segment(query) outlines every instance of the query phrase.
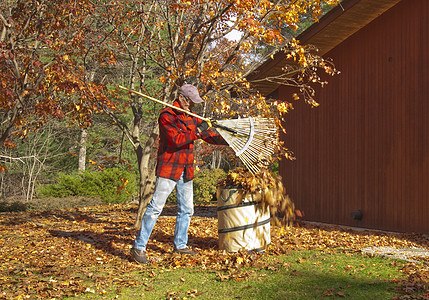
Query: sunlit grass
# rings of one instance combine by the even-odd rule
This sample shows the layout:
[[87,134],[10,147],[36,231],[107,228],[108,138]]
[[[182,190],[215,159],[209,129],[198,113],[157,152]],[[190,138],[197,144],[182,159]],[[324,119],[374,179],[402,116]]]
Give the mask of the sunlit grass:
[[402,277],[399,270],[403,263],[393,260],[376,257],[367,257],[359,254],[349,255],[342,253],[325,253],[318,251],[291,251],[290,254],[277,257],[265,256],[265,263],[259,267],[202,271],[196,268],[188,269],[169,269],[145,267],[140,271],[133,274],[134,278],[143,283],[137,286],[124,288],[119,291],[115,290],[113,286],[102,292],[98,290],[90,291],[76,299],[116,298],[121,299],[188,299],[192,298],[205,299],[328,299],[345,297],[349,299],[390,299],[398,295],[396,279]]

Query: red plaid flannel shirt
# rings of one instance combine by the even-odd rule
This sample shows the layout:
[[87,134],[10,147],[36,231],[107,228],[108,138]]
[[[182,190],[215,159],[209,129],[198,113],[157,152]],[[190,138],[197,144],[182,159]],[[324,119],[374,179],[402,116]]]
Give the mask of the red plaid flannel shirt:
[[[194,147],[193,142],[198,139],[202,139],[211,144],[228,145],[225,141],[215,130],[211,128],[198,135],[197,126],[202,123],[201,119],[194,117],[188,115],[170,108],[166,108],[161,111],[158,121],[160,132],[160,137],[157,160],[156,175],[165,178],[175,180],[179,180],[183,171],[185,171],[184,176],[185,181],[194,179],[194,171],[193,166],[194,160],[193,149]],[[175,101],[173,106],[180,107],[179,103]]]

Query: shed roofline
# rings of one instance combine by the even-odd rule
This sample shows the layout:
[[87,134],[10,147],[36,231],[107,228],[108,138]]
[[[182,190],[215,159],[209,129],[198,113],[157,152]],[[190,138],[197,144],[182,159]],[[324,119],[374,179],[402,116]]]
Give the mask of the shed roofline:
[[[402,0],[344,0],[333,8],[307,29],[296,38],[304,45],[311,44],[318,48],[318,55],[323,56],[342,42],[355,33]],[[247,77],[249,82],[271,76],[275,76],[281,74],[283,66],[285,65],[285,57],[284,53],[280,51],[273,56],[273,59],[269,59],[261,64],[258,68]],[[259,81],[252,85],[266,96],[270,94],[278,88],[278,85],[268,81]]]

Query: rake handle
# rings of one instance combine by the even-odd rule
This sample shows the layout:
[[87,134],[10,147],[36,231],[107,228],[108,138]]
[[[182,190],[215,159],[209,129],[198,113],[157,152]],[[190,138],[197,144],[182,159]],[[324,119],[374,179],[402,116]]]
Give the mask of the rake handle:
[[209,122],[210,122],[210,119],[206,118],[203,117],[191,112],[175,106],[171,104],[167,103],[157,99],[144,94],[134,90],[129,89],[123,86],[119,85],[119,89],[120,88],[129,92],[131,92],[146,98],[153,101],[169,107],[179,111],[198,118],[204,121]]
[[238,132],[237,131],[233,129],[217,123],[216,121],[211,121],[212,126],[229,132],[233,134],[238,134]]
[[224,130],[234,134],[235,134],[239,133],[235,130],[217,123],[218,122],[203,117],[191,112],[175,106],[152,97],[139,92],[134,90],[129,89],[123,86],[119,85],[119,89],[120,88],[129,92],[131,92],[146,98],[153,101],[169,107],[179,111],[198,118],[202,120],[207,122],[213,126]]

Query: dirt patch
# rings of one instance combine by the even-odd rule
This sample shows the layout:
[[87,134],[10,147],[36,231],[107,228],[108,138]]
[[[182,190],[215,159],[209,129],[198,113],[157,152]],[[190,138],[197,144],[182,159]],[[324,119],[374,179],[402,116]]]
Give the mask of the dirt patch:
[[49,198],[33,199],[29,201],[25,199],[11,198],[0,200],[0,212],[23,211],[40,211],[62,209],[76,208],[80,207],[100,205],[106,204],[102,200],[98,198],[82,197],[66,197],[62,198]]
[[[108,205],[99,198],[92,198],[79,196],[81,197],[48,198],[36,199],[27,202],[25,199],[11,198],[0,200],[0,212],[34,211],[42,211],[77,208],[91,206]],[[194,217],[217,217],[217,208],[216,203],[211,203],[197,204],[196,202],[195,207]],[[168,216],[175,217],[177,214],[177,205],[174,203],[167,203],[163,209],[162,216]],[[138,204],[137,202],[132,204]]]
[[429,250],[424,248],[419,248],[415,247],[409,248],[382,247],[368,247],[363,249],[362,248],[362,252],[369,255],[376,255],[391,258],[404,260],[410,262],[417,262],[416,258],[429,258]]

